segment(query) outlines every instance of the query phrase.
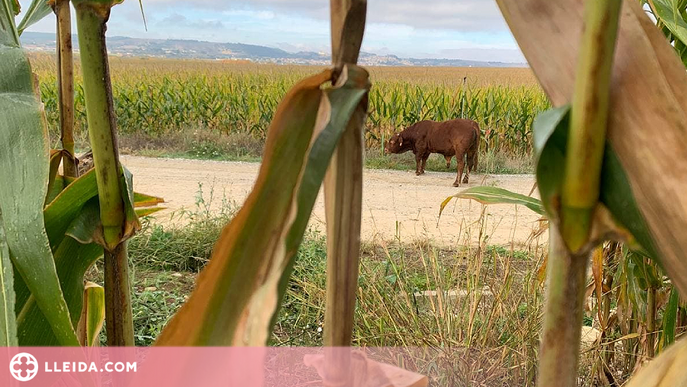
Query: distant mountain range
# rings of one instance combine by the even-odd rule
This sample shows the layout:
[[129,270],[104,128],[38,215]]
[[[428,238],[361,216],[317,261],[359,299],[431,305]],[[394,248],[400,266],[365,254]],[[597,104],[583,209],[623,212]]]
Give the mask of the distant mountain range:
[[[293,53],[279,49],[263,46],[238,43],[221,43],[193,40],[159,39],[150,39],[115,36],[107,38],[108,51],[111,55],[122,56],[153,57],[195,59],[212,59],[219,60],[223,59],[244,60],[261,63],[326,65],[330,62],[330,55],[326,53],[308,52],[304,51]],[[425,59],[403,58],[393,55],[379,55],[371,53],[361,52],[359,64],[370,66],[436,66],[459,67],[527,67],[525,63],[488,62],[456,59]],[[48,33],[24,32],[21,37],[22,44],[27,50],[55,52],[55,35]],[[78,40],[74,34],[73,39],[74,49],[78,52]]]

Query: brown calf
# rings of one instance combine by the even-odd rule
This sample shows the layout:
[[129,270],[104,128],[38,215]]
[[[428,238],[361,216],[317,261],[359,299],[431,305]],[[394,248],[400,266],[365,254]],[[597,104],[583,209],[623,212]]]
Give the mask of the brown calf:
[[469,172],[477,168],[480,133],[478,124],[474,121],[465,119],[456,119],[440,122],[426,120],[418,122],[398,133],[393,135],[385,145],[385,153],[403,153],[411,149],[416,159],[416,175],[424,174],[426,161],[431,153],[437,153],[444,156],[449,169],[451,158],[455,155],[457,159],[457,177],[453,185],[459,187],[465,166],[465,160],[467,155],[467,169],[462,182],[467,184],[469,180]]

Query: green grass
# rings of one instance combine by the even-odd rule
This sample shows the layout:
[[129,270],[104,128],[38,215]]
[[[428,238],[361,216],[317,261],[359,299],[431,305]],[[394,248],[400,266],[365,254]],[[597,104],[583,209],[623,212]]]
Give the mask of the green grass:
[[195,273],[170,271],[160,268],[144,266],[138,264],[135,271],[135,281],[132,304],[135,330],[135,346],[149,346],[153,344],[156,338],[171,318],[186,300],[192,289],[196,277]]
[[[155,223],[145,222],[144,232],[137,234],[129,243],[129,254],[132,261],[139,265],[167,270],[180,271],[198,271],[209,259],[214,245],[222,229],[233,215],[235,206],[222,196],[219,207],[216,202],[212,188],[204,194],[202,185],[199,185],[199,191],[194,209],[181,210],[173,214],[174,226],[165,226]],[[216,212],[214,207],[218,207]]]

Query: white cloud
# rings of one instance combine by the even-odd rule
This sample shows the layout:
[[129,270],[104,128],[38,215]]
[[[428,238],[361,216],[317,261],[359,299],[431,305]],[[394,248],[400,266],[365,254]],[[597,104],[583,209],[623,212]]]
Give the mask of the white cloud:
[[[108,25],[108,36],[125,36],[163,39],[167,38],[208,40],[219,42],[237,42],[277,47],[290,51],[329,51],[329,0],[142,0],[149,27],[146,32],[141,17],[138,1],[131,0],[114,7]],[[504,21],[494,0],[368,0],[368,14],[363,49],[368,52],[420,58],[424,57],[508,61],[522,62],[522,56]],[[28,31],[54,32],[54,18],[50,16]],[[24,10],[32,0],[20,0]]]
[[[508,29],[494,0],[370,0],[368,4],[368,10],[367,21],[373,23],[399,24],[417,28],[447,29],[459,31],[503,31]],[[329,19],[329,0],[145,0],[148,4],[173,3],[178,3],[188,7],[214,9],[235,14],[243,10],[248,9],[278,13],[285,13],[297,16],[306,16],[318,19]]]

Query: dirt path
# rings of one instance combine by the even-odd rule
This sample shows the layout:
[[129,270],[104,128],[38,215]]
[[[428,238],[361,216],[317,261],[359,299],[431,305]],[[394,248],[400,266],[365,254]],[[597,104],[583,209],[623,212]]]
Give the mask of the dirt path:
[[[538,216],[527,208],[510,205],[494,205],[485,207],[484,218],[480,221],[484,206],[469,200],[455,200],[449,204],[437,225],[439,205],[447,197],[465,188],[480,185],[493,185],[528,195],[534,183],[533,175],[472,175],[470,184],[457,189],[451,186],[455,178],[455,172],[428,172],[422,176],[415,176],[414,171],[399,171],[366,169],[364,173],[362,238],[369,241],[377,239],[390,240],[399,235],[402,241],[427,240],[443,245],[453,245],[457,243],[476,242],[480,231],[480,225],[484,223],[482,239],[487,234],[490,244],[524,243],[537,226]],[[124,155],[121,160],[134,175],[134,187],[137,191],[163,197],[169,209],[158,213],[157,219],[168,223],[172,211],[183,208],[194,209],[200,183],[207,199],[211,188],[214,192],[213,207],[218,210],[223,196],[241,205],[253,186],[259,167],[257,163],[148,158]],[[321,191],[310,222],[312,226],[324,231],[324,214],[323,195]]]

